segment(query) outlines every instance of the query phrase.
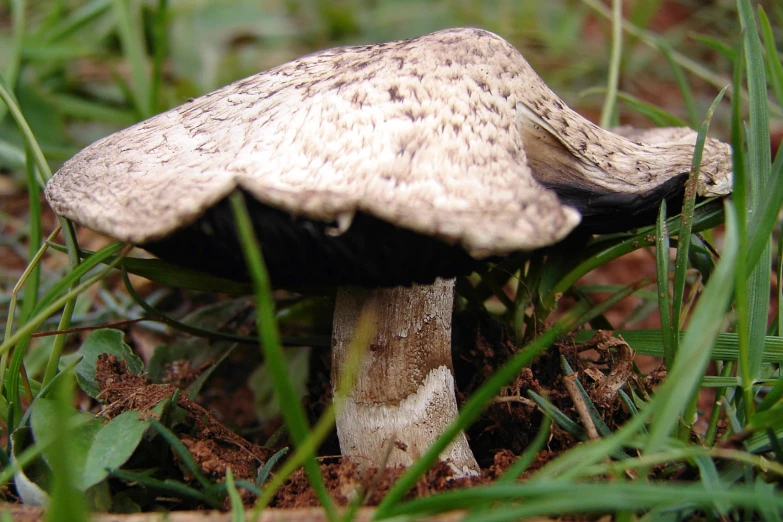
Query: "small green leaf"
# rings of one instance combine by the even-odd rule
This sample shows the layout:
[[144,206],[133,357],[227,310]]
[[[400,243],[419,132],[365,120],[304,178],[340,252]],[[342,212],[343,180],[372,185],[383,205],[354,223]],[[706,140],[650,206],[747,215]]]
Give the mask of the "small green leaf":
[[[104,422],[99,418],[91,414],[73,411],[73,415],[81,416],[79,425],[70,432],[67,439],[67,444],[70,464],[74,467],[74,475],[80,475],[84,467],[88,452],[97,434],[104,427]],[[30,423],[36,442],[40,443],[51,438],[52,434],[61,430],[58,420],[57,411],[57,405],[55,400],[40,398],[33,403]],[[50,453],[55,448],[50,448],[43,452],[44,459],[48,462]]]
[[149,420],[140,420],[140,415],[138,411],[126,411],[113,419],[98,433],[87,455],[84,472],[81,476],[81,480],[77,486],[82,491],[104,480],[108,475],[107,468],[120,468],[133,454],[150,424]]
[[225,481],[227,488],[231,506],[232,522],[244,522],[245,519],[244,514],[244,507],[239,493],[237,490],[235,482],[230,467],[226,471],[226,477]]
[[259,471],[255,482],[256,486],[261,487],[265,484],[270,474],[272,469],[279,459],[283,457],[287,453],[289,449],[286,447],[278,451],[273,455],[269,459]]
[[541,411],[572,436],[580,441],[586,441],[588,438],[586,433],[581,426],[569,418],[548,400],[531,390],[528,390],[528,396],[537,404]]

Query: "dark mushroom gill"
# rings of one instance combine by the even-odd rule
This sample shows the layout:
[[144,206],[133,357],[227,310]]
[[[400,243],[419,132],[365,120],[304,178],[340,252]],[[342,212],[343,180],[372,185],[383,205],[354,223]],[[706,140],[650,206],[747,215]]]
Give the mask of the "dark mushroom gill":
[[610,233],[626,231],[637,227],[649,225],[655,222],[661,202],[666,199],[668,216],[677,215],[681,210],[684,194],[684,185],[689,174],[685,173],[670,179],[646,192],[632,193],[615,192],[601,189],[595,185],[591,187],[586,184],[569,183],[567,179],[561,181],[538,179],[546,187],[556,192],[562,202],[577,209],[583,217],[578,229],[590,233]]
[[[471,273],[480,264],[458,245],[449,245],[440,240],[403,229],[364,213],[357,213],[347,231],[336,236],[328,232],[338,225],[294,216],[263,204],[245,193],[245,198],[272,282],[275,286],[286,287],[336,285],[356,285],[374,287],[431,283],[437,277],[454,277]],[[208,210],[196,221],[164,239],[140,245],[162,259],[183,266],[238,281],[249,280],[238,241],[228,200],[224,199]],[[654,222],[661,199],[667,199],[670,215],[678,213],[682,203],[682,188],[687,174],[669,180],[652,191],[640,194],[627,194],[589,190],[579,186],[547,184],[565,203],[578,209],[584,218],[578,229],[582,233],[608,233],[627,230]]]
[[[387,286],[409,285],[413,283],[430,283],[437,277],[454,277],[472,272],[477,262],[460,247],[398,227],[364,213],[357,213],[350,227],[339,236],[327,233],[337,225],[295,216],[263,204],[245,193],[245,198],[272,282],[277,287],[334,285]],[[139,245],[161,258],[173,263],[230,279],[242,281],[248,279],[242,252],[238,242],[229,200],[225,199],[209,209],[194,223],[181,229],[164,239]]]

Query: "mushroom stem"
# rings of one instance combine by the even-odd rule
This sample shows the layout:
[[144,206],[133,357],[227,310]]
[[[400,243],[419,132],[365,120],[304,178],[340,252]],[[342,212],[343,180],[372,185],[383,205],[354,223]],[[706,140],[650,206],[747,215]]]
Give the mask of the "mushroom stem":
[[[332,346],[332,388],[338,390],[338,381],[347,363],[349,345],[354,337],[362,309],[373,306],[377,323],[370,346],[359,365],[354,386],[347,395],[334,397],[340,402],[336,421],[342,454],[361,458],[359,464],[410,466],[458,415],[451,361],[451,321],[454,279],[438,279],[431,285],[374,289],[343,287],[338,290],[335,308]],[[467,443],[465,435],[461,433],[441,454],[441,460],[451,460],[459,475],[478,474],[479,467]]]

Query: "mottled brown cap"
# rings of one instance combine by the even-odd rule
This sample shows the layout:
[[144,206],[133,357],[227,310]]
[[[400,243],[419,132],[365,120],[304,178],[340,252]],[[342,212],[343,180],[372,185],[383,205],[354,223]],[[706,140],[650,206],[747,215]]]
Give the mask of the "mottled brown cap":
[[[338,48],[311,54],[235,83],[93,143],[63,165],[47,186],[46,195],[54,211],[97,231],[137,245],[159,240],[189,225],[238,187],[266,206],[303,218],[336,224],[336,234],[346,230],[360,213],[459,247],[477,258],[539,248],[559,241],[578,225],[581,216],[538,181],[551,182],[552,174],[535,172],[554,151],[567,172],[579,172],[579,189],[648,190],[686,168],[693,145],[679,143],[675,162],[666,151],[669,145],[646,145],[603,130],[577,115],[552,93],[515,48],[498,36],[480,29],[449,29],[418,38],[375,45]],[[723,147],[718,162],[703,169],[703,178],[711,187],[729,178],[728,147]]]

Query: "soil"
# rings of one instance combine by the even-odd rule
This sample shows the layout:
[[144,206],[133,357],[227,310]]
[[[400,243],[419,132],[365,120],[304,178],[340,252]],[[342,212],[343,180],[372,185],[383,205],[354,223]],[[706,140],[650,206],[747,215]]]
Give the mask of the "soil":
[[[238,435],[216,419],[214,415],[203,407],[183,396],[180,389],[170,384],[148,384],[144,378],[129,372],[126,362],[104,353],[98,358],[96,366],[96,380],[101,390],[100,398],[107,401],[101,415],[111,418],[131,409],[150,415],[152,408],[165,399],[176,400],[176,406],[186,415],[176,421],[177,434],[196,462],[203,474],[218,481],[222,481],[229,466],[237,479],[255,480],[257,468],[272,455],[272,451],[253,444]],[[186,472],[183,478],[187,481],[194,480],[193,476]],[[169,409],[169,417],[173,418],[177,415]]]

